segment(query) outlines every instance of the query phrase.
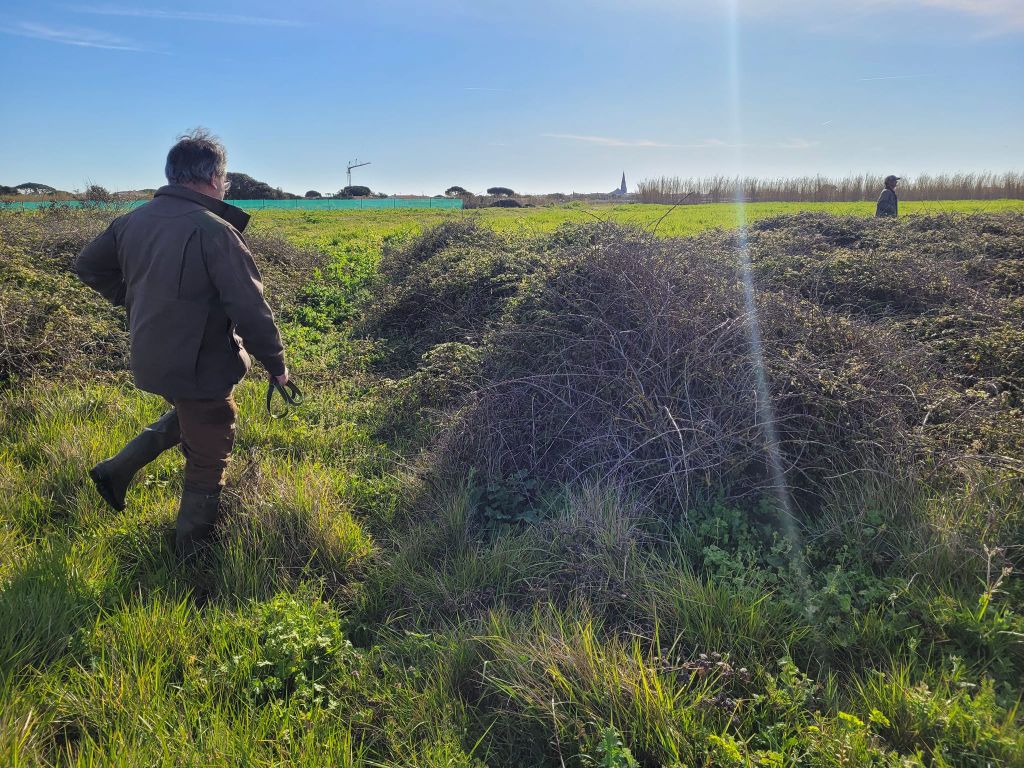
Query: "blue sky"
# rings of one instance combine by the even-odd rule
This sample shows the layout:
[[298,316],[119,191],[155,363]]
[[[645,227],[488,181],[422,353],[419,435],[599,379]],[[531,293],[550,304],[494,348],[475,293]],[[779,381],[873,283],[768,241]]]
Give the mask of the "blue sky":
[[434,194],[455,183],[476,191],[497,184],[527,192],[610,190],[624,170],[631,187],[645,176],[749,173],[772,175],[1021,170],[1024,160],[1024,0],[573,0],[417,0],[247,2],[135,2],[4,0],[0,10],[0,184],[38,181],[73,190],[90,181],[119,190],[162,184],[163,157],[178,132],[199,124],[213,129],[228,145],[230,167],[295,193],[343,187],[345,161],[356,157],[373,163],[354,172],[354,181],[381,191]]

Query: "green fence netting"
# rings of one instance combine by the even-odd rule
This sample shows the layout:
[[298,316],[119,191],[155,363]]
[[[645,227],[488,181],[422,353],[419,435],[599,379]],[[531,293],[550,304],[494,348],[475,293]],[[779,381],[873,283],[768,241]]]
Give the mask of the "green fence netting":
[[[341,210],[417,208],[461,209],[464,205],[461,198],[394,198],[332,199],[264,200],[227,200],[231,204],[247,210],[276,209],[331,210]],[[16,201],[0,202],[0,207],[30,210],[51,205],[74,207],[91,206],[121,208],[133,208],[150,201],[144,200],[111,202],[111,203],[73,200],[69,201]]]

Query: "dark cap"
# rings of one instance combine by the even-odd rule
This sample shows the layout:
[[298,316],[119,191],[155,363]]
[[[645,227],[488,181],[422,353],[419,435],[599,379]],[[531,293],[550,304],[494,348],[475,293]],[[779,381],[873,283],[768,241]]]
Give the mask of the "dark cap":
[[902,178],[894,175],[889,175],[884,180],[886,184],[892,183],[898,181]]

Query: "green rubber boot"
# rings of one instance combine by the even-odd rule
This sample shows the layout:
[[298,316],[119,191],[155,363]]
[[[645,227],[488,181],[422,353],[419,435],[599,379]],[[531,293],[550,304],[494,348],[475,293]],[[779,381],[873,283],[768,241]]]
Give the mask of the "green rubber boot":
[[136,473],[155,459],[163,452],[177,445],[180,441],[180,428],[176,410],[172,409],[134,438],[116,455],[99,463],[90,470],[89,474],[99,493],[109,506],[118,511],[124,511],[126,493]]
[[176,528],[176,537],[175,548],[178,558],[183,561],[191,558],[207,544],[212,537],[219,514],[220,492],[205,493],[183,490]]

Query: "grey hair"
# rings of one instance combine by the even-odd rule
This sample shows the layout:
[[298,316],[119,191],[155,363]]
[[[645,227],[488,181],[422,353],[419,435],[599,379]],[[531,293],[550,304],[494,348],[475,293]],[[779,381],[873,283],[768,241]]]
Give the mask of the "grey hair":
[[180,184],[209,183],[224,176],[226,172],[227,157],[225,148],[220,139],[205,128],[198,127],[179,136],[177,142],[168,152],[165,168],[165,175],[169,183]]

